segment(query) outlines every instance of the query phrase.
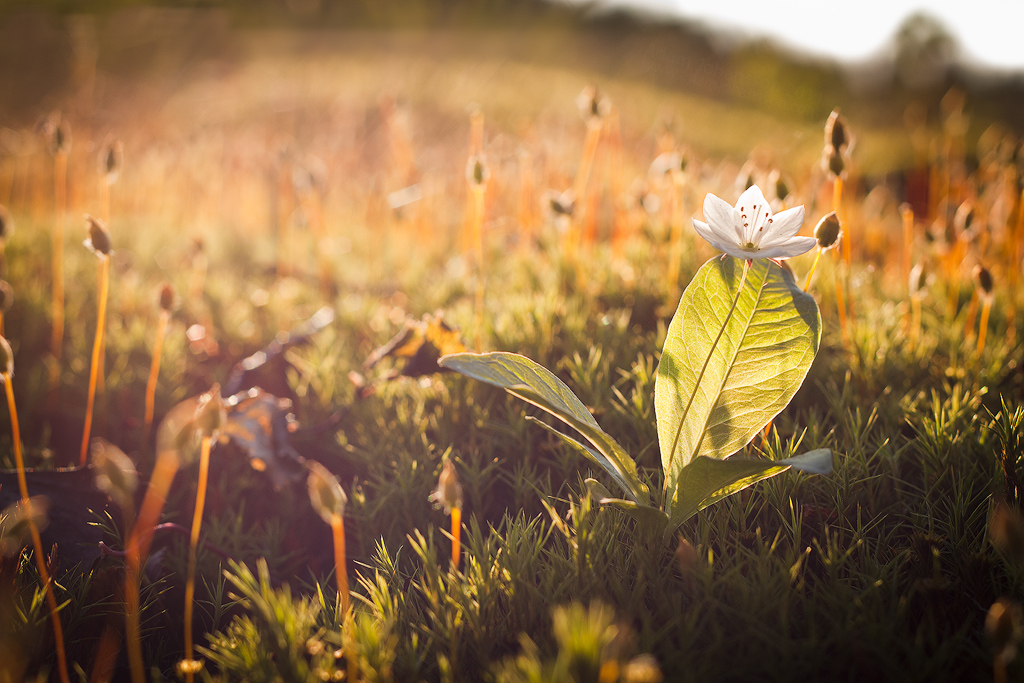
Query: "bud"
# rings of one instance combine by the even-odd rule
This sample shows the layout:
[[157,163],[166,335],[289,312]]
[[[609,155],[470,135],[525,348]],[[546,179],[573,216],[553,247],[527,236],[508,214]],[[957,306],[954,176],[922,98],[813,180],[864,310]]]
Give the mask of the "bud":
[[343,517],[347,501],[347,497],[336,477],[320,463],[309,459],[306,463],[309,472],[307,483],[311,505],[324,521],[331,525],[334,516]]
[[130,458],[118,447],[102,439],[97,438],[92,441],[91,448],[92,462],[98,488],[106,493],[124,509],[129,509],[132,503],[134,493],[138,485],[138,474]]
[[88,224],[89,235],[83,244],[101,258],[110,256],[111,251],[111,242],[109,234],[103,222],[92,216],[86,213],[85,218]]
[[11,308],[14,300],[14,295],[12,287],[8,282],[0,280],[0,311],[5,312]]
[[838,244],[842,234],[841,226],[837,214],[833,211],[822,217],[815,227],[813,233],[820,249],[824,251],[833,248]]
[[847,130],[845,118],[841,116],[838,109],[834,109],[827,120],[825,127],[825,147],[841,152],[849,144],[850,140]]
[[490,177],[490,171],[485,162],[482,154],[477,153],[470,156],[467,162],[466,171],[466,177],[470,186],[477,189],[482,188],[486,185]]
[[995,651],[996,657],[1000,658],[1006,663],[1010,662],[1016,656],[1017,644],[1021,641],[1022,633],[1021,625],[1022,621],[1022,615],[1020,606],[1005,598],[1000,598],[991,607],[985,619],[985,631]]
[[610,112],[611,104],[607,97],[594,85],[589,85],[576,97],[576,102],[581,118],[590,125],[595,125],[601,122],[606,115]]
[[98,168],[101,175],[103,175],[108,185],[112,185],[117,182],[123,165],[123,146],[120,140],[113,140],[108,142],[102,147],[98,156]]
[[194,419],[196,429],[201,437],[215,439],[226,422],[226,414],[225,405],[221,395],[219,383],[215,383],[209,391],[200,396]]
[[968,201],[964,201],[957,210],[953,219],[953,225],[956,233],[963,233],[970,232],[974,225],[976,215],[972,203]]
[[0,511],[0,557],[11,557],[19,553],[26,542],[26,538],[30,533],[30,523],[34,524],[37,530],[42,530],[47,524],[48,518],[49,500],[44,496],[34,496],[29,498],[26,505],[24,500],[19,500]]
[[171,284],[164,282],[160,289],[158,301],[161,309],[166,312],[170,312],[176,305],[177,301],[176,292]]
[[7,382],[13,375],[13,352],[9,343],[5,337],[0,336],[0,379]]
[[791,192],[789,186],[779,170],[777,169],[772,171],[769,177],[769,186],[773,188],[776,196],[779,200],[784,202]]
[[65,154],[69,153],[71,144],[71,132],[68,123],[63,118],[59,111],[54,111],[37,124],[37,130],[43,135],[47,148],[54,157],[61,153]]
[[549,190],[545,195],[545,204],[550,211],[557,216],[562,215],[571,217],[575,208],[575,193],[571,189],[561,193],[554,190]]
[[909,289],[911,297],[917,297],[921,295],[921,292],[927,284],[927,273],[923,263],[918,263],[912,268],[909,278]]
[[13,221],[10,213],[7,208],[0,204],[0,244],[9,239],[13,231]]
[[444,508],[446,513],[450,513],[453,508],[463,508],[463,493],[453,461],[445,456],[437,487],[429,498],[436,508]]
[[687,163],[687,159],[678,152],[665,152],[654,159],[648,170],[648,175],[655,179],[672,174],[681,174],[686,171]]
[[993,278],[990,271],[986,268],[980,265],[976,265],[972,271],[972,278],[978,291],[980,296],[984,298],[991,298],[993,295]]
[[840,178],[844,177],[846,165],[842,153],[836,148],[828,146],[825,149],[825,156],[823,160],[823,165],[828,172],[835,177]]

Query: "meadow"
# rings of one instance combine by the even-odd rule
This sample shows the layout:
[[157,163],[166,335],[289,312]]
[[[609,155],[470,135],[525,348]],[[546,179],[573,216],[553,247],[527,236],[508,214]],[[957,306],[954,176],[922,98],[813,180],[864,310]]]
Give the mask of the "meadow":
[[[294,49],[295,36],[253,32],[239,55],[206,63],[185,79],[78,74],[90,88],[65,94],[60,107],[0,130],[1,319],[10,420],[0,418],[0,680],[446,681],[1020,680],[1024,551],[1019,478],[1024,400],[1020,272],[1024,255],[1024,148],[1011,127],[972,115],[970,98],[955,90],[898,125],[830,117],[796,119],[573,69],[511,60],[390,52],[371,35],[349,35],[349,50]],[[661,383],[667,349],[708,343],[696,328],[671,324],[680,302],[717,276],[736,292],[722,331],[745,291],[748,270],[803,301],[809,352],[797,378],[737,446],[711,455],[759,468],[694,500],[691,513],[672,517],[675,443],[665,457]],[[834,210],[843,236],[782,262],[725,258],[694,229],[712,192],[731,207],[753,184],[762,189],[774,216],[803,205],[802,236]],[[512,352],[536,361],[580,399],[558,405],[523,380],[492,382],[465,352]],[[767,463],[830,450],[829,473],[784,472]],[[19,459],[28,467],[26,504],[18,483]]]

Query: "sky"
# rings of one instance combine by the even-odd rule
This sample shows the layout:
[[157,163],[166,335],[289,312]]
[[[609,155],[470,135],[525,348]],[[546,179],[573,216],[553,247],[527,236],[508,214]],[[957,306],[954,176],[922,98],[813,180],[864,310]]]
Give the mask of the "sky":
[[827,56],[846,61],[859,61],[877,54],[887,43],[907,16],[919,10],[925,11],[939,20],[956,38],[966,59],[989,66],[1024,71],[1024,0],[850,0],[636,0],[603,0],[606,4],[648,7],[663,12],[701,21],[712,27],[737,30],[751,37],[770,37],[783,44],[816,55]]

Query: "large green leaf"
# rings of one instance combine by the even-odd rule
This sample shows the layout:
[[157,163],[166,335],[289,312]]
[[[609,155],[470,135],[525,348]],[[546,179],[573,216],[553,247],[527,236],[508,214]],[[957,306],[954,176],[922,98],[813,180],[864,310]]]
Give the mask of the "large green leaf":
[[832,471],[832,453],[830,449],[817,449],[794,457],[779,461],[732,458],[722,460],[699,456],[680,471],[672,498],[671,515],[668,531],[672,531],[700,510],[759,481],[772,477],[791,468],[813,474],[826,474]]
[[820,344],[820,315],[814,299],[802,291],[779,265],[764,258],[752,261],[741,292],[743,261],[728,256],[712,258],[699,270],[684,293],[668,331],[656,379],[656,410],[659,439],[668,490],[672,490],[683,469],[699,455],[722,460],[742,448],[788,404],[805,378]]
[[633,501],[644,504],[649,501],[649,490],[639,479],[634,461],[611,436],[602,430],[592,415],[567,386],[547,369],[522,355],[504,352],[493,352],[481,354],[462,353],[445,356],[439,360],[439,365],[473,378],[503,388],[511,394],[538,407],[561,420],[583,435],[595,447],[591,449],[560,433],[558,435],[571,444],[582,446],[586,455],[610,474]]

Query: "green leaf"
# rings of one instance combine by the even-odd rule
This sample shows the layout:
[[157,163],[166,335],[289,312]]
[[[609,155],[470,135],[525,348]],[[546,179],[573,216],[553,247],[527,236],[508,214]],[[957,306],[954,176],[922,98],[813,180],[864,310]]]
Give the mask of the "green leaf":
[[789,403],[806,376],[820,343],[820,315],[814,299],[802,291],[778,265],[766,259],[753,260],[743,282],[743,261],[730,257],[714,258],[701,267],[685,291],[668,331],[656,379],[655,402],[660,446],[667,487],[671,490],[684,467],[700,456],[722,460],[742,448]]
[[696,458],[680,472],[673,495],[669,531],[673,530],[700,510],[759,481],[772,477],[791,468],[812,474],[826,474],[832,471],[832,453],[830,449],[817,449],[795,457],[779,461],[732,458],[722,460],[701,456]]
[[645,503],[649,500],[649,489],[640,481],[634,461],[612,437],[602,430],[592,415],[570,389],[549,370],[522,355],[504,352],[492,352],[483,354],[463,353],[444,356],[439,361],[439,365],[475,379],[503,388],[511,394],[542,409],[580,432],[594,448],[590,449],[571,438],[557,432],[568,443],[583,447],[590,459],[609,473],[623,488],[627,496],[635,501]]

